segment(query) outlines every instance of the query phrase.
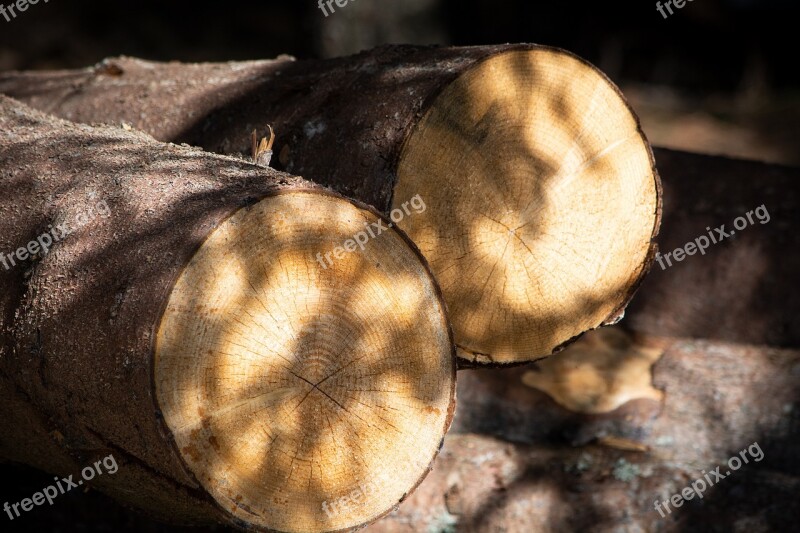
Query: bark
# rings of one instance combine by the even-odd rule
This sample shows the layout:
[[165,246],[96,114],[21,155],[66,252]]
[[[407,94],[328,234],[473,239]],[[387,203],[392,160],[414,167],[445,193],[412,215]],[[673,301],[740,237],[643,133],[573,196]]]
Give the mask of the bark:
[[[656,339],[664,354],[653,368],[654,383],[666,393],[663,402],[633,402],[613,412],[600,415],[585,415],[565,410],[546,395],[523,384],[523,376],[532,369],[469,370],[460,372],[458,416],[430,475],[398,510],[364,530],[373,533],[415,533],[419,531],[637,531],[693,532],[745,530],[762,532],[792,530],[798,518],[797,493],[800,488],[800,465],[797,457],[800,351],[684,339]],[[137,527],[167,532],[166,527],[123,512],[99,495],[83,494],[63,515],[42,513],[26,518],[47,530],[67,520],[98,528],[123,529],[135,523]],[[653,507],[718,467],[724,476],[727,460],[756,441],[765,455],[760,462],[749,456],[749,462],[704,492],[662,518]],[[616,436],[643,446],[643,452],[610,446],[608,436]],[[19,478],[29,478],[33,473],[5,467]],[[44,478],[31,486],[31,492],[49,481]],[[220,529],[198,529],[203,533]]]
[[502,51],[531,48],[516,44],[465,48],[423,48],[411,46],[386,46],[354,56],[325,60],[295,61],[287,55],[273,60],[211,64],[161,64],[124,57],[109,59],[97,66],[83,70],[42,73],[12,73],[0,75],[0,92],[59,117],[82,123],[127,123],[163,141],[201,146],[208,151],[225,154],[245,154],[250,148],[250,133],[255,128],[262,132],[271,123],[278,135],[273,151],[275,168],[330,184],[343,194],[363,201],[384,212],[390,208],[398,161],[403,142],[438,92],[477,61]]
[[[797,215],[800,204],[800,169],[778,165],[688,153],[657,148],[655,154],[664,189],[663,229],[658,240],[661,256],[710,233],[719,236],[715,229],[724,224],[723,231],[736,233],[716,244],[711,243],[703,255],[697,252],[669,266],[663,258],[665,270],[656,262],[629,309],[624,323],[631,329],[658,335],[715,339],[732,342],[791,347],[800,347],[800,287],[794,282],[800,269],[800,219]],[[770,218],[751,213],[752,225],[747,220],[747,213],[763,205]],[[734,222],[739,216],[749,223],[741,230],[734,229]]]
[[[160,144],[145,134],[70,124],[33,111],[4,96],[0,101],[0,161],[3,195],[0,201],[0,249],[9,268],[0,267],[0,313],[2,338],[0,366],[4,428],[0,435],[3,457],[67,475],[111,452],[124,464],[115,476],[99,479],[100,486],[134,504],[150,508],[164,516],[204,521],[222,516],[185,469],[162,426],[151,389],[153,337],[170,290],[180,272],[212,229],[232,212],[278,190],[312,187],[303,180],[226,157],[206,154],[197,149]],[[23,262],[7,256],[49,232],[52,241],[62,233],[52,231],[61,224],[76,230],[49,250]],[[90,214],[87,226],[78,229],[77,216]]]

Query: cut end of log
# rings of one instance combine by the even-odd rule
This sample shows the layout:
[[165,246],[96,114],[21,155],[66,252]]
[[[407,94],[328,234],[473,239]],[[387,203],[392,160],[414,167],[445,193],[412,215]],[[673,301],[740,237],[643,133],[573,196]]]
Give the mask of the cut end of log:
[[483,363],[506,364],[528,361],[550,354],[571,339],[608,321],[623,309],[649,267],[651,242],[657,232],[660,208],[660,187],[650,148],[635,116],[614,84],[593,66],[566,52],[546,47],[502,52],[478,63],[445,88],[436,98],[406,142],[399,165],[393,208],[397,208],[420,194],[428,209],[399,223],[421,249],[441,285],[449,308],[460,357]]
[[219,226],[199,249],[174,286],[158,332],[153,379],[158,403],[181,457],[199,483],[234,520],[247,526],[277,531],[338,531],[369,523],[390,511],[423,479],[435,457],[454,410],[455,356],[441,295],[424,261],[406,236],[393,228],[368,242],[365,247],[326,263],[325,255],[380,218],[375,211],[332,194],[309,190],[278,193],[239,211]]

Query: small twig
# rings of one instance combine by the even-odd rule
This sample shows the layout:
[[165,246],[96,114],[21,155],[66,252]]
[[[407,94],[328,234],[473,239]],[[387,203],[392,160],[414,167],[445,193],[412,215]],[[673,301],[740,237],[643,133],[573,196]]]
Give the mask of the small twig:
[[260,144],[257,140],[257,131],[253,129],[252,136],[252,157],[254,162],[259,165],[268,167],[270,163],[272,155],[272,149],[276,136],[272,127],[268,124],[270,135],[268,140],[266,137],[261,139]]

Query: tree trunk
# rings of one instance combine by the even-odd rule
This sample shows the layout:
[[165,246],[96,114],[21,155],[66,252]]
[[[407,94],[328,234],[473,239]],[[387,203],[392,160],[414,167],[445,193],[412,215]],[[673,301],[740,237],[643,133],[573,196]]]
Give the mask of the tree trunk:
[[[796,282],[800,266],[800,169],[771,164],[657,149],[656,157],[664,182],[664,225],[659,240],[660,257],[628,311],[627,326],[638,331],[659,335],[715,339],[733,342],[800,348],[800,287]],[[700,245],[708,243],[702,254],[696,248],[679,261],[664,255],[699,240]],[[730,236],[721,240],[717,227]]]
[[650,149],[632,111],[611,81],[586,62],[564,51],[527,44],[460,48],[384,47],[347,58],[299,62],[284,57],[271,61],[202,65],[158,64],[123,57],[81,71],[7,75],[0,77],[0,90],[57,115],[81,122],[126,122],[161,139],[194,144],[222,154],[249,150],[251,130],[273,124],[279,136],[275,148],[278,168],[306,176],[390,214],[422,250],[442,286],[451,315],[459,355],[466,364],[504,364],[528,361],[551,354],[581,333],[618,318],[649,267],[660,213],[659,183]]
[[[40,114],[11,99],[0,96],[0,252],[4,253],[0,273],[0,418],[0,456],[66,476],[111,453],[119,463],[118,473],[98,477],[92,484],[122,500],[168,518],[194,522],[225,521],[244,527],[285,531],[330,531],[366,524],[387,512],[421,481],[438,449],[454,410],[455,353],[439,290],[417,248],[396,228],[385,229],[359,249],[353,238],[368,227],[389,224],[376,211],[295,177],[229,157],[157,142],[142,133],[72,124]],[[339,500],[370,483],[379,488],[360,495],[360,505],[343,506]],[[331,265],[317,259],[342,242],[349,253],[338,250]]]

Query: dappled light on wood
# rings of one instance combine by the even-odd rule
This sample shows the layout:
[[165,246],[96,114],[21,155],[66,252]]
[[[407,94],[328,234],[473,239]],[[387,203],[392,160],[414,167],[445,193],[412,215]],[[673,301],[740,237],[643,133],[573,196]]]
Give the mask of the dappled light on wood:
[[508,363],[545,356],[570,339],[609,320],[626,303],[648,264],[652,238],[658,226],[659,188],[650,150],[635,118],[618,91],[602,73],[580,59],[562,51],[546,49],[500,53],[477,64],[444,89],[410,137],[399,166],[394,206],[420,193],[430,205],[424,213],[399,223],[421,248],[440,281],[451,312],[460,355],[479,362]]
[[[244,521],[282,531],[330,531],[356,526],[386,513],[421,480],[436,453],[452,415],[454,380],[453,350],[438,293],[427,270],[402,235],[394,231],[381,234],[356,253],[348,253],[326,268],[315,257],[349,238],[378,216],[331,196],[302,192],[273,196],[240,211],[216,229],[188,265],[174,288],[159,331],[155,375],[159,401],[180,452],[198,480],[225,510]],[[341,503],[355,491],[360,502]]]

